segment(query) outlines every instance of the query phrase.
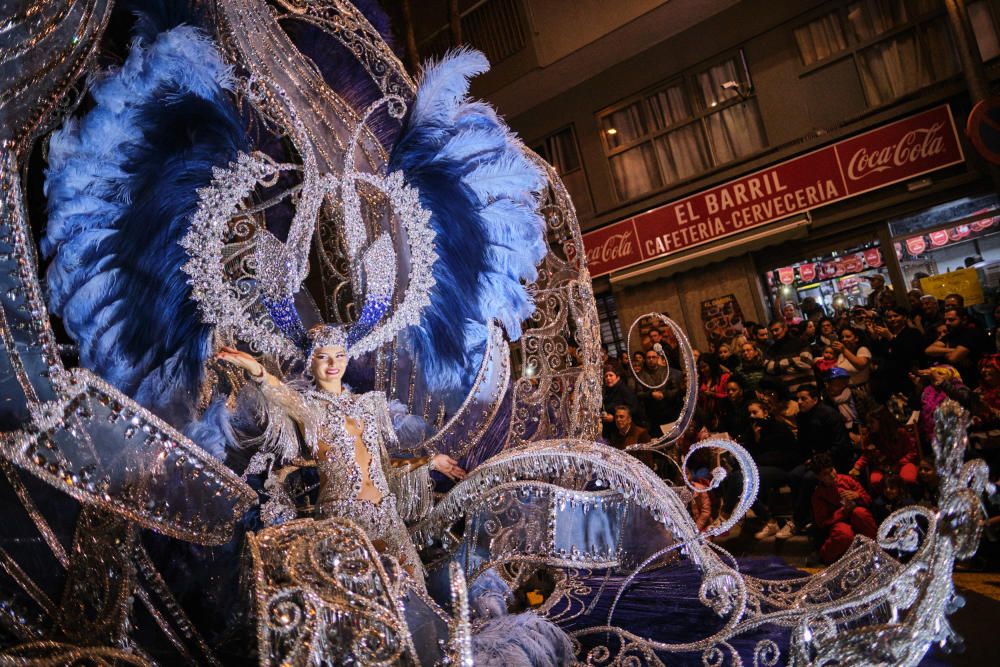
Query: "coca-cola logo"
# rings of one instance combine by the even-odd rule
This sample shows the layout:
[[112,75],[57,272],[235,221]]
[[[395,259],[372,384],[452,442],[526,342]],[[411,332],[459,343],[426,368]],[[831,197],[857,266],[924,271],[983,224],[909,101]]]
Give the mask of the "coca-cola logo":
[[871,174],[883,172],[895,167],[902,167],[908,164],[933,157],[945,151],[945,143],[941,132],[944,122],[937,122],[929,127],[915,129],[908,132],[895,144],[875,149],[863,147],[856,151],[849,161],[847,171],[848,178],[853,181],[857,181]]
[[607,263],[629,257],[633,254],[633,244],[632,233],[629,231],[611,235],[600,245],[593,247],[587,249],[587,259],[589,264]]

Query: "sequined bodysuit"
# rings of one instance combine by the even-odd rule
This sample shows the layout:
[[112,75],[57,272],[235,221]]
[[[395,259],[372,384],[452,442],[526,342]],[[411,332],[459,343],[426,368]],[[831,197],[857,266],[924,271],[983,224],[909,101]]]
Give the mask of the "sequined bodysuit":
[[[320,479],[320,489],[315,510],[315,518],[342,517],[355,522],[381,551],[396,558],[423,588],[423,568],[400,512],[399,492],[409,496],[420,496],[419,490],[429,484],[427,466],[417,467],[410,465],[393,468],[386,447],[396,442],[385,396],[375,391],[360,395],[345,392],[338,394],[314,390],[299,392],[284,386],[263,386],[262,390],[266,399],[284,409],[291,418],[302,426],[307,444],[316,458]],[[411,506],[415,498],[405,497],[402,505]]]

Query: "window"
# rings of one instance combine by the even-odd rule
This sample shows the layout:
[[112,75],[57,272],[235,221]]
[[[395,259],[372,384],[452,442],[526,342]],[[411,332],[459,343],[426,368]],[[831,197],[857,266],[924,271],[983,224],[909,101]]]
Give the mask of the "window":
[[617,196],[622,201],[627,201],[699,175],[713,168],[759,151],[766,143],[743,54],[740,53],[710,67],[695,71],[598,116]]
[[589,187],[580,157],[573,126],[570,126],[554,133],[532,146],[532,150],[552,165],[562,180],[580,218],[592,217],[594,210]]
[[595,295],[595,298],[599,320],[602,344],[607,345],[609,350],[609,354],[621,357],[627,354],[627,346],[622,331],[614,299],[610,293]]
[[[460,18],[463,41],[483,52],[491,63],[496,64],[521,51],[527,44],[528,26],[516,0],[483,0],[462,11]],[[419,50],[423,58],[438,57],[454,46],[449,27],[446,23],[421,40]]]
[[[853,57],[869,107],[875,107],[890,102],[906,94],[956,75],[961,71],[958,55],[952,39],[944,5],[936,0],[854,0],[795,29],[794,34],[801,62],[807,67],[838,57]],[[1000,55],[1000,43],[989,5],[985,0],[968,3],[967,10],[983,60],[989,60]]]

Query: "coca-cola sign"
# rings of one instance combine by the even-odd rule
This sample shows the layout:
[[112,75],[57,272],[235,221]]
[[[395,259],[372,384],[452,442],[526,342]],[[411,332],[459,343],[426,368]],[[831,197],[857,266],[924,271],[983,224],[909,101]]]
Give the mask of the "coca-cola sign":
[[784,219],[854,196],[960,163],[964,160],[949,107],[944,105],[883,126],[640,214],[584,235],[588,265],[593,276],[599,276],[649,260],[663,257],[728,236]]

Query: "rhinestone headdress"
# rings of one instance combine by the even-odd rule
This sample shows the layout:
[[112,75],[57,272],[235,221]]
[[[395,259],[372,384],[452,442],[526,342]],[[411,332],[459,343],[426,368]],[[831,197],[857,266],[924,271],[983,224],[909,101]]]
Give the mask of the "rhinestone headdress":
[[324,324],[312,327],[308,333],[308,339],[310,343],[308,358],[308,363],[311,364],[313,355],[316,350],[326,347],[330,347],[343,346],[345,350],[349,347],[347,333],[344,327],[331,324]]

